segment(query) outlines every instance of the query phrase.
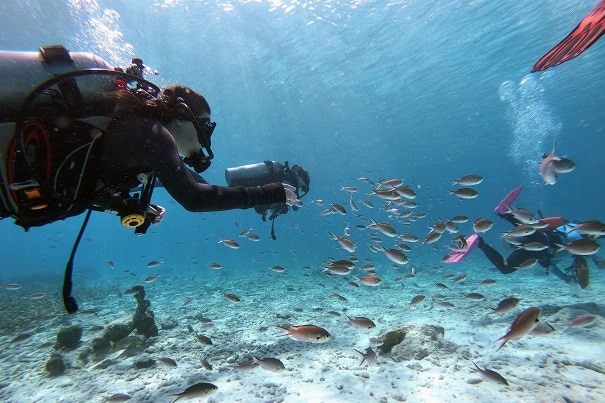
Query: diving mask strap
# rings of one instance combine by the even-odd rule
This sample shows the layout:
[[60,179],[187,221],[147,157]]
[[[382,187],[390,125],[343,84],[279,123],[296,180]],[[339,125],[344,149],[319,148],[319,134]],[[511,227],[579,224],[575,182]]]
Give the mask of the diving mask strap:
[[75,254],[84,232],[92,212],[92,209],[89,209],[86,215],[80,230],[72,248],[70,258],[66,266],[62,292],[64,307],[69,314],[72,314],[78,311],[78,306],[75,298],[71,295],[72,291],[72,285],[73,265]]

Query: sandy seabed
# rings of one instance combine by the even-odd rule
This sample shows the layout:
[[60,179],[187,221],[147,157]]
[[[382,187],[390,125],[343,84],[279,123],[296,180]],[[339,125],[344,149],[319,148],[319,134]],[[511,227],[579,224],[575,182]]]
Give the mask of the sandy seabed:
[[[19,311],[19,319],[40,324],[31,337],[21,342],[12,342],[23,325],[3,326],[0,339],[4,346],[0,354],[1,381],[0,400],[7,402],[101,402],[116,394],[127,394],[133,402],[173,402],[175,395],[196,382],[212,382],[219,390],[198,401],[221,402],[399,402],[501,401],[522,402],[605,402],[605,337],[602,272],[593,268],[591,287],[579,291],[537,268],[504,276],[468,261],[454,265],[440,265],[424,268],[416,264],[417,276],[405,277],[410,268],[376,267],[385,281],[378,287],[353,287],[341,277],[329,278],[318,269],[287,268],[283,274],[270,271],[239,277],[225,269],[212,271],[203,281],[181,275],[167,274],[145,285],[160,333],[141,345],[117,347],[104,358],[110,359],[108,367],[95,361],[82,362],[78,357],[102,331],[92,332],[92,326],[104,326],[119,318],[132,315],[136,305],[132,296],[119,296],[108,287],[89,287],[77,296],[83,309],[94,307],[95,314],[46,315],[46,310],[60,312],[60,296],[50,294],[33,302],[22,297],[27,291],[2,291],[3,305]],[[423,359],[395,362],[389,354],[379,354],[375,365],[360,365],[361,357],[357,352],[372,346],[378,351],[375,338],[409,323],[443,326],[446,340],[459,346],[454,354],[436,350]],[[496,343],[522,309],[535,305],[542,309],[541,320],[557,329],[553,333],[510,341],[498,352]],[[68,367],[63,375],[51,377],[44,370],[60,328],[76,324],[83,328],[82,342],[76,350],[60,352]],[[307,343],[280,336],[282,323],[321,325],[330,332],[334,339],[322,344]],[[280,359],[286,369],[275,373],[257,366],[247,371],[234,371],[232,367],[253,357]],[[521,299],[516,309],[505,315],[492,314],[490,309],[507,296]],[[482,379],[471,362],[502,374],[509,386]],[[597,315],[596,321],[584,328],[569,328],[565,323],[582,312]],[[368,330],[351,327],[343,314],[371,318],[378,326]],[[201,344],[187,326],[212,339],[213,345]],[[150,358],[157,360],[150,368],[136,369],[135,361]],[[464,281],[454,284],[445,274],[469,273]],[[435,294],[441,294],[455,306],[448,308],[438,305]],[[485,301],[473,301],[464,297],[473,291],[485,295]],[[177,367],[162,365],[159,356],[175,359]],[[421,304],[411,306],[410,301],[419,293],[427,297]],[[222,294],[235,293],[242,301],[233,304]],[[487,277],[498,280],[494,286],[478,284]],[[201,358],[212,364],[212,371],[202,367]],[[437,289],[435,282],[446,284],[448,289]],[[45,318],[36,317],[35,313],[45,311]],[[214,326],[202,325],[209,318]],[[333,297],[336,292],[347,301]],[[129,280],[134,284],[144,278]]]

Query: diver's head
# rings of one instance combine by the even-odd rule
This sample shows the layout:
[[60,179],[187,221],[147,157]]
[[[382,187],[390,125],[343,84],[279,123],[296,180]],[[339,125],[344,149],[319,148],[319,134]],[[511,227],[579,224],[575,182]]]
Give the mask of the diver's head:
[[[159,98],[168,108],[170,112],[164,124],[174,137],[179,153],[185,157],[184,161],[197,172],[201,172],[208,168],[213,157],[210,138],[216,125],[210,118],[211,110],[204,97],[189,88],[182,86],[172,86],[163,90]],[[204,148],[208,154],[204,154]]]
[[307,171],[303,169],[301,165],[294,165],[291,169],[292,174],[294,175],[297,181],[297,188],[301,190],[305,195],[310,189],[310,177]]

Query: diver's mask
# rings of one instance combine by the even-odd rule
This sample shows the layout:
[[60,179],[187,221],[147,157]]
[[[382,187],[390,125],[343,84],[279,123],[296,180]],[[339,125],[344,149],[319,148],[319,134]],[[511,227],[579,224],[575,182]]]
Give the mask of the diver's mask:
[[186,103],[180,98],[177,99],[177,104],[173,109],[173,117],[179,119],[191,122],[196,130],[198,141],[201,147],[199,151],[195,152],[188,157],[184,157],[184,162],[192,168],[193,168],[196,173],[204,172],[211,164],[211,160],[215,157],[211,149],[211,136],[216,126],[216,122],[211,122],[209,118],[197,118]]

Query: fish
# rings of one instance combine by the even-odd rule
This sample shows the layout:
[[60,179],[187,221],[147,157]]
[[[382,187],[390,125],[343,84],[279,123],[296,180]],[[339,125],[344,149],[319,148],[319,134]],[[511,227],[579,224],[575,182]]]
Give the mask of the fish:
[[449,195],[453,196],[460,199],[473,199],[477,197],[479,193],[475,190],[471,188],[465,187],[466,188],[462,188],[452,191],[448,191]]
[[374,195],[381,199],[393,202],[401,199],[401,196],[396,190],[392,189],[386,189],[388,190],[380,189],[375,189],[370,192],[370,197],[374,196]]
[[354,349],[354,351],[355,351],[362,356],[362,360],[358,366],[362,366],[364,362],[368,364],[368,366],[373,365],[376,363],[377,357],[375,351],[370,347],[369,347],[362,353],[361,351]]
[[436,303],[440,306],[447,308],[453,308],[456,306],[452,303],[447,301],[439,301]]
[[351,193],[354,193],[358,191],[358,188],[354,186],[343,186],[345,187],[341,187],[341,190]]
[[518,304],[521,301],[518,299],[513,297],[509,297],[504,299],[499,302],[496,308],[491,308],[494,314],[495,313],[504,314],[509,312],[515,308]]
[[479,293],[469,293],[465,295],[466,300],[467,299],[477,301],[481,301],[485,300],[485,296]]
[[591,220],[589,221],[581,222],[577,224],[565,233],[567,235],[572,232],[576,232],[583,235],[595,236],[597,237],[601,236],[605,236],[605,224],[597,220]]
[[349,239],[345,237],[339,237],[334,234],[330,232],[329,231],[329,236],[330,234],[332,240],[336,240],[342,248],[348,252],[352,253],[356,250],[356,246],[355,242],[354,242]]
[[285,270],[286,269],[282,266],[278,265],[275,265],[268,268],[271,270],[277,272],[284,272]]
[[484,279],[486,280],[482,280],[479,284],[484,286],[488,286],[496,284],[497,281],[494,279]]
[[223,294],[225,298],[232,302],[237,303],[241,302],[241,299],[237,296],[234,294],[229,293],[225,293]]
[[161,275],[151,275],[147,277],[146,277],[144,281],[149,283],[154,281],[161,277],[159,276]]
[[221,239],[217,242],[222,244],[232,249],[239,249],[240,247],[239,243],[237,241],[230,239]]
[[441,283],[435,282],[435,285],[438,287],[436,288],[445,289],[449,288],[445,285],[446,284]]
[[548,245],[545,244],[540,242],[530,242],[528,243],[524,243],[516,246],[517,249],[523,249],[529,251],[541,251],[547,249],[548,249]]
[[560,158],[556,159],[555,158],[552,162],[553,169],[555,173],[568,173],[574,170],[576,166],[574,162],[567,158],[563,157]]
[[382,250],[383,252],[389,260],[400,265],[407,264],[408,260],[407,256],[399,249],[394,249],[388,248],[390,249],[383,248]]
[[537,263],[538,259],[536,258],[528,258],[518,265],[519,266],[513,267],[516,269],[526,269],[532,267]]
[[522,208],[517,208],[513,209],[509,209],[506,213],[512,214],[514,218],[518,221],[523,224],[529,224],[534,225],[540,222],[533,213],[527,210]]
[[205,359],[201,358],[200,361],[201,364],[203,368],[207,370],[212,371],[213,368],[211,364]]
[[4,289],[11,290],[17,290],[21,288],[22,287],[20,284],[16,283],[7,283],[9,284],[5,284],[2,286]]
[[417,305],[423,302],[425,299],[426,298],[425,295],[420,295],[422,294],[418,295],[417,295],[411,300],[410,305]]
[[167,357],[157,357],[158,361],[167,366],[176,367],[177,367],[177,364],[175,360],[171,358]]
[[459,224],[468,222],[469,218],[466,216],[462,215],[459,215],[452,217],[449,221]]
[[212,263],[208,263],[206,266],[211,269],[217,270],[222,268],[222,265],[218,263],[214,262],[210,262]]
[[582,327],[587,326],[595,321],[597,318],[596,316],[592,314],[587,313],[585,314],[581,314],[576,316],[569,321],[566,325],[568,327]]
[[511,237],[515,238],[528,236],[533,234],[536,232],[536,228],[530,225],[522,225],[516,227],[511,230],[501,233],[506,237]]
[[202,344],[207,345],[213,345],[213,343],[210,338],[204,335],[195,333],[195,336],[198,341]]
[[342,215],[346,215],[347,213],[346,209],[341,205],[336,203],[331,203],[332,208],[338,213]]
[[521,339],[524,336],[539,322],[539,318],[541,311],[539,307],[529,307],[520,313],[510,326],[505,335],[496,341],[501,343],[498,347],[496,351],[500,350],[508,341]]
[[323,272],[327,272],[336,275],[347,275],[351,272],[351,268],[344,266],[340,265],[330,264],[321,271]]
[[361,203],[367,207],[369,208],[373,208],[374,207],[371,201],[367,200],[362,200]]
[[285,370],[285,366],[284,366],[283,362],[276,358],[260,358],[253,357],[253,363],[260,365],[261,368],[273,372],[279,372]]
[[480,218],[476,220],[475,220],[473,224],[473,228],[476,234],[477,233],[482,233],[486,232],[492,228],[494,223],[490,220],[486,218]]
[[368,228],[373,228],[377,229],[383,234],[389,237],[393,237],[397,236],[397,233],[395,229],[389,224],[385,222],[377,222],[375,219],[371,218],[372,222],[372,223],[368,225]]
[[192,297],[190,297],[186,299],[184,303],[184,306],[191,304],[194,300],[194,298]]
[[182,398],[190,399],[195,398],[200,398],[208,396],[216,391],[218,388],[217,386],[211,383],[204,382],[200,382],[186,388],[183,392],[176,394],[172,394],[172,396],[177,396],[177,398],[171,402],[173,403]]
[[544,154],[542,160],[539,165],[539,171],[546,185],[554,185],[557,181],[557,177],[554,166],[553,161],[560,159],[555,156],[556,139],[553,143],[552,150],[550,154]]
[[339,301],[343,302],[347,302],[347,299],[343,296],[335,292],[331,293],[330,292],[329,296],[339,300]]
[[459,232],[459,228],[458,227],[453,221],[449,220],[448,219],[445,223],[445,228],[447,232],[451,233],[455,233]]
[[370,319],[365,317],[349,317],[349,316],[345,314],[347,321],[348,324],[356,328],[365,329],[371,329],[376,327],[375,323]]
[[436,231],[430,231],[426,238],[422,241],[422,244],[431,244],[437,241],[441,238],[442,235],[443,234]]
[[246,235],[246,238],[251,241],[256,242],[261,240],[260,236],[254,233],[251,233]]
[[248,360],[243,362],[242,362],[232,367],[232,370],[240,372],[249,371],[259,365],[253,361],[255,360]]
[[490,381],[508,386],[510,386],[509,385],[505,378],[503,377],[498,373],[492,370],[490,370],[486,368],[482,369],[473,361],[472,362],[476,368],[479,373],[484,380]]
[[360,210],[359,209],[354,201],[352,197],[349,200],[349,204],[352,210],[356,212]]
[[36,299],[40,299],[44,297],[45,295],[45,293],[39,292],[35,292],[37,293],[33,293],[25,297],[25,298],[34,300]]
[[397,194],[405,198],[410,199],[415,199],[417,195],[416,194],[414,190],[407,186],[396,186],[398,187],[393,187],[393,188]]
[[455,180],[452,181],[452,185],[470,186],[474,186],[480,184],[483,180],[484,179],[480,176],[475,174],[471,174],[467,175],[462,177],[462,178]]
[[555,252],[559,252],[564,250],[574,255],[585,256],[592,255],[598,252],[601,246],[594,240],[585,238],[573,241],[564,245],[554,243],[559,249]]
[[111,269],[115,269],[115,265],[113,261],[109,260],[111,261],[107,261],[104,263],[107,263],[110,267]]
[[319,206],[323,205],[324,204],[324,200],[320,199],[317,199],[313,200],[313,203]]
[[452,283],[455,284],[455,283],[459,283],[463,281],[467,278],[467,276],[466,274],[462,274],[453,279]]
[[147,267],[154,268],[152,267],[156,267],[164,263],[163,262],[162,260],[155,260],[153,261],[149,261],[151,262],[147,263]]
[[359,282],[367,286],[377,286],[381,284],[382,280],[379,276],[375,275],[367,275],[358,279]]
[[402,241],[407,242],[415,243],[419,241],[419,238],[416,236],[412,234],[408,233],[404,234],[400,234],[399,237]]
[[279,326],[285,332],[278,336],[289,336],[294,340],[313,343],[324,343],[332,339],[331,334],[326,329],[312,324],[300,325],[283,324]]

